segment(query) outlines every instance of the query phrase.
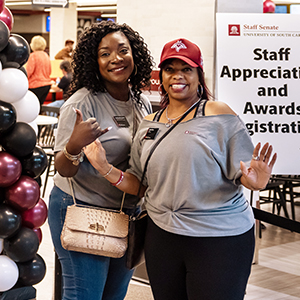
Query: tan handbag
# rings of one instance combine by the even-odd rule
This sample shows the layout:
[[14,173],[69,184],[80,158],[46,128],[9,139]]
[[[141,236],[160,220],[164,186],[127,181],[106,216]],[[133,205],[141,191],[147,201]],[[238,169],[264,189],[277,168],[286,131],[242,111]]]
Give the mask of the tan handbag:
[[68,205],[64,224],[61,235],[61,243],[63,248],[67,250],[99,255],[116,258],[122,257],[126,252],[128,245],[128,230],[129,216],[122,212],[123,203],[124,203],[125,194],[124,192],[120,210],[111,210],[102,208],[80,205],[76,203],[72,186],[70,179],[69,178],[70,187],[74,202],[74,205],[69,206]]

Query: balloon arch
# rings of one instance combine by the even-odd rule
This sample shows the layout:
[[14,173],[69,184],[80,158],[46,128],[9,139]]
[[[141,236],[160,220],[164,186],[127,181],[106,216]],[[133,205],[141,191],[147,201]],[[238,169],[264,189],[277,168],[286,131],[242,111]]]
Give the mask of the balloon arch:
[[[0,298],[11,299],[21,299],[16,293],[24,294],[24,290],[34,290],[33,285],[37,284],[44,278],[46,271],[46,265],[43,259],[37,252],[42,239],[42,232],[40,227],[44,224],[47,218],[47,205],[40,197],[40,176],[45,170],[48,163],[47,156],[43,149],[36,145],[37,135],[37,126],[35,120],[39,113],[40,109],[39,101],[35,94],[28,90],[28,79],[23,66],[28,60],[30,53],[30,48],[26,40],[20,35],[11,33],[14,21],[12,13],[5,5],[5,0],[0,0]],[[30,300],[35,297],[30,296]]]

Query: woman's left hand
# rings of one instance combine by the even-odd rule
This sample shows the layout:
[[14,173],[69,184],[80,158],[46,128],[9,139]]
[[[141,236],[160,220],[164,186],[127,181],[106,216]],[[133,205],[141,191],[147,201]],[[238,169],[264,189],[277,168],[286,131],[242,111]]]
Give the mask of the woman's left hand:
[[84,152],[89,161],[96,170],[98,170],[103,176],[109,170],[111,165],[108,162],[106,156],[106,152],[101,143],[97,138],[94,142],[84,147]]
[[251,163],[249,168],[246,167],[245,163],[241,161],[240,164],[242,173],[241,182],[245,187],[254,190],[259,190],[264,188],[267,184],[271,176],[272,170],[277,158],[277,154],[275,153],[271,160],[271,156],[273,148],[269,143],[266,143],[260,151],[261,144],[259,142],[255,148],[253,152]]

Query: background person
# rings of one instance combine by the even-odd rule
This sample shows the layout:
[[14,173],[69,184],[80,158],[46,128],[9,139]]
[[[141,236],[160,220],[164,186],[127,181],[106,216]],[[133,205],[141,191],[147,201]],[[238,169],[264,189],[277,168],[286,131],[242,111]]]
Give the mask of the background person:
[[51,63],[49,55],[44,51],[47,45],[46,41],[43,37],[38,35],[33,37],[30,44],[32,51],[30,55],[26,65],[26,69],[28,80],[29,86],[29,90],[33,92],[38,98],[41,106],[43,104],[47,96],[51,86],[51,80],[50,76],[51,72]]
[[[70,88],[72,94],[61,108],[55,147],[55,165],[58,172],[54,178],[54,187],[50,194],[48,218],[52,239],[62,267],[63,281],[63,300],[69,299],[76,300],[119,300],[124,299],[133,271],[126,268],[125,261],[125,256],[121,258],[111,258],[64,250],[61,245],[60,237],[67,207],[73,204],[70,188],[67,177],[72,177],[72,184],[77,202],[81,204],[104,207],[114,209],[120,209],[123,193],[113,186],[95,170],[86,158],[82,157],[82,148],[94,141],[99,136],[109,156],[109,161],[124,171],[128,166],[129,154],[133,137],[139,123],[146,114],[151,113],[151,105],[148,99],[141,94],[141,89],[150,85],[151,74],[153,62],[149,52],[141,36],[125,24],[121,25],[111,22],[104,21],[100,23],[95,23],[82,34],[74,52],[72,63],[73,71],[73,77]],[[136,197],[128,195],[125,200],[125,213],[132,214]],[[64,153],[76,156],[76,160],[69,160]],[[74,108],[82,110],[82,114],[76,115]],[[110,131],[100,129],[112,127]]]
[[60,60],[60,59],[65,60],[70,60],[72,58],[73,50],[74,41],[69,39],[65,41],[65,47],[58,52],[55,56],[55,59]]
[[[105,157],[105,150],[98,140],[86,147],[85,152],[92,165],[103,175],[111,170],[105,178],[114,185],[118,181],[118,188],[131,194],[137,194],[140,180],[148,154],[154,143],[191,107],[191,111],[157,147],[149,161],[144,188],[145,205],[149,215],[145,246],[145,256],[148,275],[155,300],[193,299],[226,300],[240,300],[244,298],[245,290],[250,273],[254,249],[254,219],[252,209],[243,193],[243,186],[253,190],[263,189],[268,182],[276,157],[275,153],[271,160],[272,146],[266,144],[261,148],[260,142],[254,149],[250,136],[244,124],[228,105],[219,101],[212,101],[204,80],[202,55],[198,46],[186,39],[179,39],[167,43],[162,50],[160,65],[160,79],[162,86],[162,109],[155,114],[148,115],[141,123],[131,150],[130,168],[123,176],[121,171],[112,165]],[[148,137],[149,127],[158,134],[152,139]]]
[[61,107],[64,103],[67,98],[68,98],[68,94],[69,88],[73,75],[71,64],[68,60],[65,60],[60,63],[60,69],[62,70],[63,76],[60,80],[58,84],[54,83],[52,84],[51,89],[54,92],[59,92],[63,91],[63,99],[61,100],[57,100],[48,104],[48,106],[50,106]]

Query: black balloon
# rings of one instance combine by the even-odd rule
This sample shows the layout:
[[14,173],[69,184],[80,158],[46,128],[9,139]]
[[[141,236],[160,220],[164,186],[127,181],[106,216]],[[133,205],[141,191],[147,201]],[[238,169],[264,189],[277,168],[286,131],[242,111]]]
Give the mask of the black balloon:
[[2,204],[4,202],[5,198],[5,188],[0,188],[0,204]]
[[17,157],[24,157],[32,153],[35,147],[36,143],[36,134],[34,130],[31,126],[26,123],[20,122],[16,122],[15,127],[7,133],[3,134],[0,138],[0,143],[6,151]]
[[[13,105],[11,104],[0,100],[0,135],[8,131],[13,128],[13,127],[16,123],[16,111]],[[0,96],[1,98],[1,94]]]
[[26,76],[27,78],[28,76],[27,71],[25,67],[23,66],[19,68]]
[[38,183],[39,187],[43,186],[42,185],[42,181],[40,176],[33,179]]
[[5,204],[0,204],[0,238],[5,239],[10,237],[15,234],[20,227],[21,225],[22,219],[21,221],[21,216],[16,210]]
[[25,262],[30,260],[34,258],[37,251],[39,247],[39,239],[37,235],[33,230],[26,227],[21,227],[19,231],[16,234],[9,238],[4,239],[4,250],[7,256],[11,258],[14,262]]
[[42,257],[38,254],[36,254],[34,258],[32,260],[25,262],[21,263],[17,263],[17,264],[19,271],[19,277],[18,282],[20,285],[27,286],[34,285],[40,282],[44,278],[46,271],[46,265]]
[[44,150],[40,147],[36,146],[33,151],[33,152],[30,156],[22,158],[20,161],[22,165],[22,173],[29,176],[33,178],[37,178],[38,177],[46,170],[48,162],[47,155]]
[[9,28],[8,27],[1,19],[0,21],[0,51],[1,51],[7,46],[10,34]]
[[29,57],[30,53],[30,47],[26,39],[21,36],[17,34],[11,34],[8,40],[7,46],[0,52],[0,59],[2,63],[3,68],[19,68],[24,65],[27,61]]

